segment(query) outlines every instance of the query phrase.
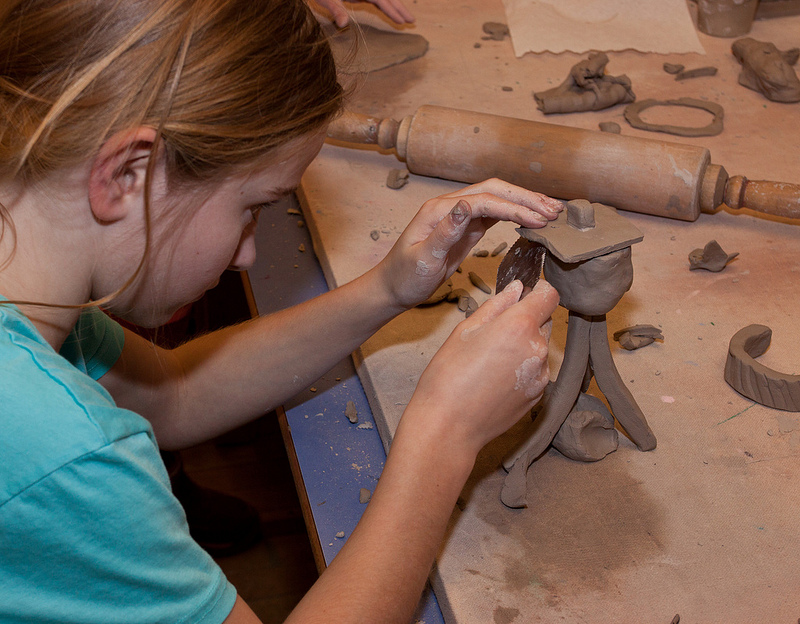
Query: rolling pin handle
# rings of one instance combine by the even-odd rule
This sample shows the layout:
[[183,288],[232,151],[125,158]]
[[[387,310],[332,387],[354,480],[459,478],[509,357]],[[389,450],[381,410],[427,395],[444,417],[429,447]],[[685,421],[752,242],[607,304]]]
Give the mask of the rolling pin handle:
[[743,176],[732,176],[726,186],[724,196],[724,203],[733,210],[744,208],[770,215],[793,219],[800,219],[800,185],[795,184],[766,181],[750,180]]
[[357,113],[345,111],[342,115],[333,121],[328,128],[327,137],[349,143],[364,144],[376,144],[385,149],[394,148],[397,141],[397,134],[400,124],[392,118],[380,119]]
[[700,211],[704,213],[714,213],[724,201],[724,192],[729,178],[726,170],[722,166],[711,163],[707,166],[702,177],[700,189],[699,203]]

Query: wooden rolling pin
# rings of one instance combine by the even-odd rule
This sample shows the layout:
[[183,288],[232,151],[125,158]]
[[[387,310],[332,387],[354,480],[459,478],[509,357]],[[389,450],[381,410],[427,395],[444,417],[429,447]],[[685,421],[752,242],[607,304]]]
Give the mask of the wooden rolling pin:
[[346,113],[331,124],[327,136],[344,142],[377,145],[386,149],[394,148],[411,173],[470,183],[494,177],[555,197],[568,200],[581,198],[626,210],[689,221],[695,221],[701,212],[714,213],[722,203],[733,209],[745,208],[775,216],[800,219],[800,185],[765,181],[750,181],[742,176],[729,177],[724,168],[711,163],[709,149],[658,140],[627,136],[437,106],[425,105],[399,122],[392,119],[379,119],[355,113]]

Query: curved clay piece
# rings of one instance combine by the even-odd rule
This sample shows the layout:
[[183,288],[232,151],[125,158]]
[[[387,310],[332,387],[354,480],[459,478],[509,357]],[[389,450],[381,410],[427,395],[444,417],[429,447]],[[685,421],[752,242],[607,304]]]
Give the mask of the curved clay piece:
[[588,59],[581,61],[572,67],[569,76],[557,87],[533,94],[539,109],[546,114],[591,111],[605,109],[620,103],[633,102],[635,98],[629,78],[624,75],[613,77],[605,74],[605,67],[609,60],[605,53],[599,52],[590,55]]
[[663,67],[664,71],[668,73],[673,75],[678,74],[684,70],[685,66],[681,64],[676,64],[664,62]]
[[787,103],[800,101],[800,81],[792,67],[797,61],[800,50],[794,48],[785,52],[780,52],[774,44],[766,42],[760,42],[748,37],[735,41],[732,46],[732,53],[743,67],[738,80],[740,84],[752,90],[760,92],[770,100]]
[[[639,129],[656,132],[660,132],[688,137],[713,136],[720,134],[723,129],[724,108],[718,104],[692,98],[681,98],[676,100],[662,100],[648,99],[633,103],[627,106],[624,112],[625,118],[632,127]],[[640,115],[642,111],[654,106],[682,106],[703,109],[715,116],[712,122],[705,127],[688,127],[649,123],[642,120]]]
[[663,340],[663,335],[660,329],[648,324],[641,324],[622,329],[617,331],[613,334],[613,338],[626,350],[634,350],[651,344],[656,340]]
[[567,350],[556,380],[546,391],[537,417],[527,430],[522,444],[503,460],[503,465],[509,472],[505,480],[501,493],[501,501],[508,507],[517,508],[526,506],[526,476],[529,465],[547,449],[569,414],[580,391],[588,365],[591,321],[570,311],[566,342],[574,347]]
[[598,386],[606,398],[616,419],[625,430],[639,450],[646,451],[654,449],[657,443],[655,436],[649,426],[644,415],[630,392],[622,380],[613,361],[608,341],[606,316],[598,316],[593,318],[590,335],[591,363]]
[[724,374],[725,381],[735,390],[749,399],[766,406],[787,411],[800,412],[800,375],[791,375],[778,372],[759,363],[755,359],[764,353],[770,344],[772,331],[768,326],[753,324],[738,331],[731,339]]
[[734,258],[739,255],[738,252],[727,254],[715,240],[711,240],[703,249],[696,249],[689,253],[690,270],[695,270],[702,269],[714,272],[719,272],[723,270],[728,263]]
[[591,462],[600,460],[618,448],[618,433],[614,427],[614,418],[601,400],[589,394],[581,393],[578,397],[576,404],[559,430],[552,443],[556,449],[568,458],[578,461]]

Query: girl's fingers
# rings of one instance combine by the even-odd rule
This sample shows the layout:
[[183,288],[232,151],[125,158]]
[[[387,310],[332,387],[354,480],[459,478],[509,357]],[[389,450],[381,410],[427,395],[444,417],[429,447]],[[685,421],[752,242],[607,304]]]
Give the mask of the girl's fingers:
[[[513,205],[521,206],[520,215],[533,211],[543,216],[549,220],[555,219],[563,209],[563,203],[548,196],[525,189],[521,187],[504,182],[498,179],[492,179],[469,186],[442,197],[464,197],[470,195],[483,195],[487,194],[495,197],[500,201]],[[479,213],[477,202],[472,201],[475,216]]]
[[495,319],[503,312],[519,301],[523,288],[522,282],[518,280],[513,280],[504,290],[485,301],[474,314],[469,317],[469,321],[482,325]]
[[532,291],[520,301],[520,305],[524,307],[525,312],[533,315],[536,323],[541,327],[545,325],[559,303],[559,295],[555,288],[544,279],[540,279],[536,284]]
[[428,253],[436,259],[441,260],[445,258],[452,247],[461,240],[470,222],[472,215],[471,205],[463,199],[459,199],[455,205],[445,217],[438,223],[427,237],[421,244],[423,248],[427,249]]

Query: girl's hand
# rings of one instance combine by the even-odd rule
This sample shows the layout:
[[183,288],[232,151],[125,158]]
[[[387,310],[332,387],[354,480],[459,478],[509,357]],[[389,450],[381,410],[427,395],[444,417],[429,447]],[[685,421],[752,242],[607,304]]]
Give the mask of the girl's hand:
[[[393,21],[400,25],[413,23],[415,19],[411,12],[407,9],[401,0],[365,0],[375,5],[388,17]],[[342,28],[349,24],[350,17],[343,3],[343,0],[316,0],[317,4],[329,11],[337,27]]]
[[492,179],[437,197],[426,202],[377,268],[383,272],[382,283],[387,286],[390,301],[401,308],[410,308],[426,300],[456,269],[488,229],[500,220],[511,221],[528,228],[540,228],[557,217],[563,206],[560,201],[496,179]]
[[472,461],[484,445],[511,427],[540,399],[549,380],[548,345],[552,324],[550,316],[558,304],[558,293],[548,282],[540,279],[530,294],[519,300],[524,286],[516,279],[500,293],[485,302],[473,315],[459,323],[429,364],[421,377],[406,413],[414,423],[406,423],[406,430],[411,425],[416,435],[433,435],[443,452],[447,449]]

